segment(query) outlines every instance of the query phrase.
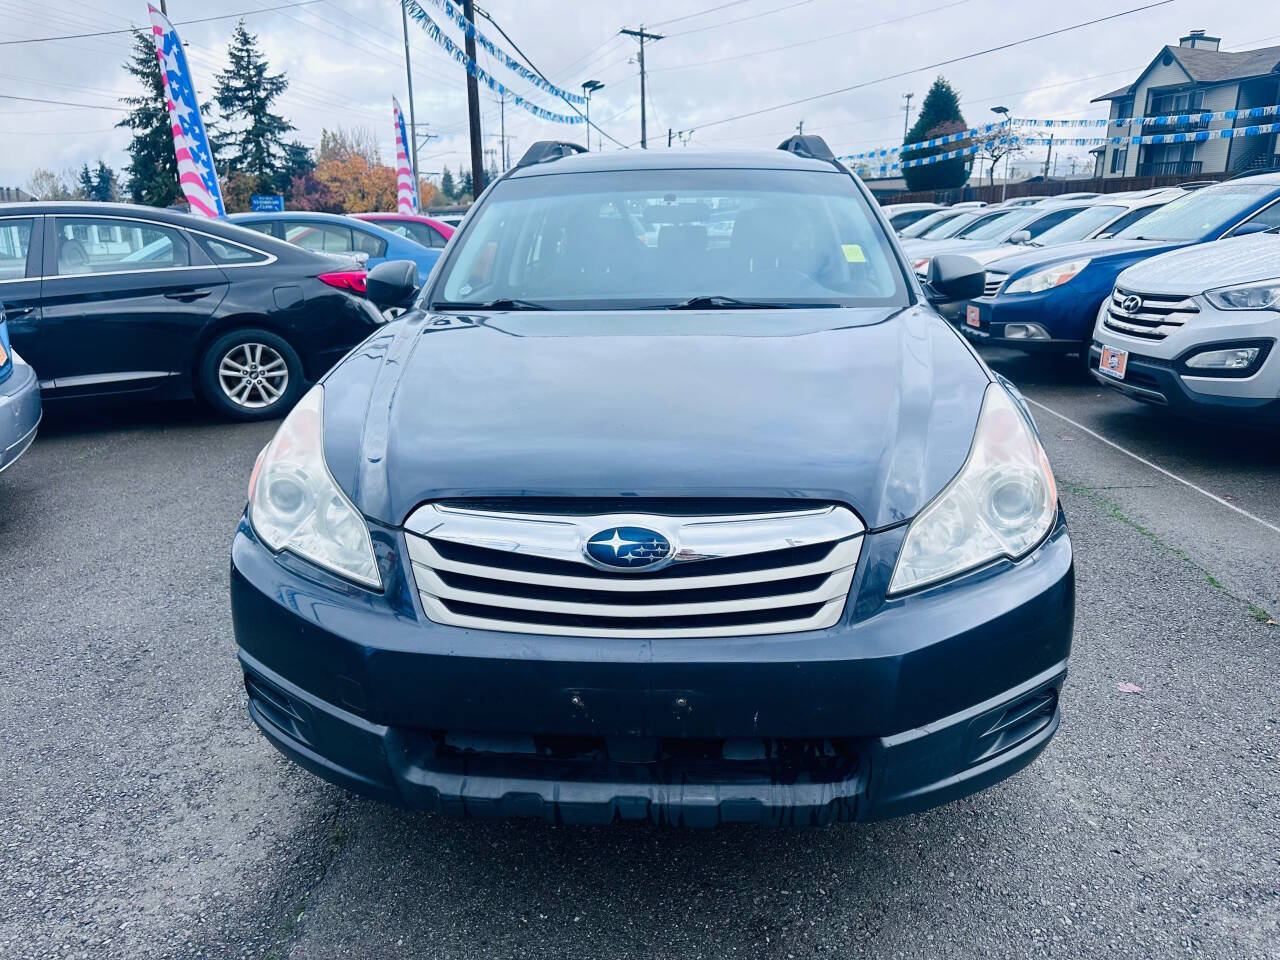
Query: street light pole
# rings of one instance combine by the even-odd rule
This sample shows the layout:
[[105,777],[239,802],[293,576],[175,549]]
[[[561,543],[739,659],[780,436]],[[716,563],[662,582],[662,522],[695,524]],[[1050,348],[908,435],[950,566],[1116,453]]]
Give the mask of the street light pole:
[[[590,114],[590,103],[592,94],[597,91],[604,88],[605,84],[597,80],[591,80],[585,81],[581,84],[586,100],[586,110],[585,114],[587,126],[587,149],[590,150],[591,133]],[[602,147],[602,141],[597,137],[600,147]]]
[[421,189],[418,178],[418,143],[411,71],[409,37],[407,23],[407,13],[405,5],[401,2],[402,14],[402,23],[404,39],[405,62],[408,93],[410,153],[412,168],[412,178],[414,186],[414,205],[416,210],[419,203]]
[[[1004,180],[1002,184],[1002,189],[1001,202],[1003,203],[1007,198],[1007,192],[1010,170],[1011,153],[1012,151],[1010,143],[1006,143],[1006,171]],[[1003,116],[1006,130],[1008,130],[1009,114],[1009,108],[1002,106],[997,106],[990,109],[996,114]]]

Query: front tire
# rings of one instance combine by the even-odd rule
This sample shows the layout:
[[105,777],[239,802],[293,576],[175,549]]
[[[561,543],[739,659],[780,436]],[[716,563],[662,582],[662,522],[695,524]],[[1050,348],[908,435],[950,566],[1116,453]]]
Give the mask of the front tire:
[[204,398],[218,412],[227,418],[245,421],[265,420],[280,416],[290,410],[301,394],[304,385],[301,360],[286,340],[263,329],[243,328],[226,333],[211,344],[202,358],[199,378]]

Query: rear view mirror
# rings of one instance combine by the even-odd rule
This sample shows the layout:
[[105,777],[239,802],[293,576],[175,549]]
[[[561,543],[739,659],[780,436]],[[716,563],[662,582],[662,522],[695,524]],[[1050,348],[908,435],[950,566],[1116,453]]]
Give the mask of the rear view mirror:
[[983,295],[985,282],[985,270],[976,260],[967,256],[952,254],[938,254],[931,259],[925,279],[927,299],[932,303],[945,303],[973,299]]
[[1011,235],[1010,241],[1017,244],[1024,244],[1029,242],[1032,238],[1030,232],[1027,230],[1019,230]]
[[382,263],[372,269],[366,276],[366,297],[381,309],[410,306],[419,289],[416,264],[411,261],[400,260]]

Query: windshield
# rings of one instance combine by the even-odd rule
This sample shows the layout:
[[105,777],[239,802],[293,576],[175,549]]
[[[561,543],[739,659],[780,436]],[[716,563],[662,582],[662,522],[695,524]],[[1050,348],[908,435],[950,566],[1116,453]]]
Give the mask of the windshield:
[[740,305],[900,306],[907,302],[905,279],[883,228],[850,178],[838,172],[717,169],[649,169],[516,177],[499,181],[470,219],[432,285],[432,307],[520,301],[516,309],[613,309],[669,307],[699,298],[736,299]]
[[1026,210],[1015,209],[989,215],[980,221],[965,228],[955,235],[959,239],[986,240],[1003,239],[1015,226],[1033,218],[1034,214]]
[[1116,234],[1117,238],[1177,241],[1196,241],[1233,225],[1242,218],[1266,195],[1276,189],[1262,184],[1228,183],[1220,186],[1205,188],[1176,199]]
[[1040,245],[1050,245],[1075,241],[1087,238],[1124,212],[1124,207],[1113,205],[1104,205],[1085,208],[1035,237],[1035,242]]
[[906,227],[900,231],[900,236],[905,239],[922,237],[935,228],[948,221],[955,219],[959,214],[953,211],[937,211]]
[[922,234],[919,239],[945,239],[952,238],[963,229],[979,219],[979,214],[970,212],[962,213]]

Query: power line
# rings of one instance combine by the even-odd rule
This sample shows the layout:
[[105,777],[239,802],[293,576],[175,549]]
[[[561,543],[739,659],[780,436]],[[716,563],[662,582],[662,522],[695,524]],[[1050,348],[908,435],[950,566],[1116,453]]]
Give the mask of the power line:
[[751,111],[694,125],[688,129],[694,130],[728,123],[827,98],[902,77],[998,52],[1038,40],[1080,29],[1172,3],[1175,0],[1156,0],[1154,2],[1098,18],[954,57],[829,91],[800,98]]
[[26,97],[7,94],[0,94],[0,99],[13,100],[25,102],[51,104],[71,107],[101,109],[128,113],[129,107],[92,104],[79,104],[65,101],[41,98]]
[[814,0],[795,0],[793,2],[768,10],[731,20],[715,23],[701,27],[697,27],[667,35],[672,38],[688,35],[714,29],[718,29],[728,26],[760,18],[814,2]]
[[729,1],[707,9],[651,24],[648,26],[657,27],[679,22],[694,18],[730,7],[740,5],[749,0],[729,0]]
[[774,47],[736,54],[709,60],[684,63],[653,68],[652,72],[666,72],[676,70],[690,69],[783,51],[868,31],[880,27],[902,22],[972,2],[972,0],[952,0],[950,2],[911,14],[860,26],[855,28]]
[[[181,26],[236,18],[304,6],[319,2],[321,0],[296,0],[296,2],[258,9],[243,11],[236,13],[179,21],[174,23],[175,26]],[[131,27],[122,29],[76,34],[0,41],[0,46],[71,40],[132,33],[141,27]]]

